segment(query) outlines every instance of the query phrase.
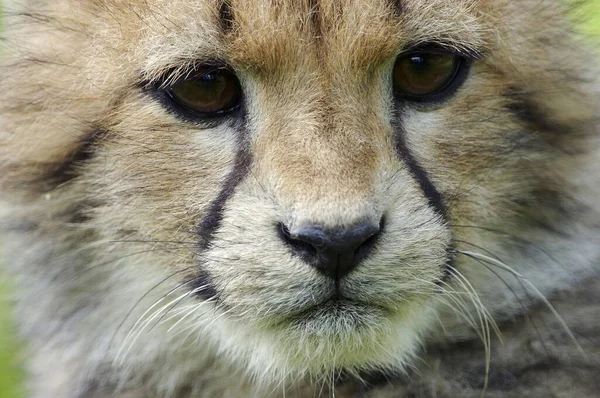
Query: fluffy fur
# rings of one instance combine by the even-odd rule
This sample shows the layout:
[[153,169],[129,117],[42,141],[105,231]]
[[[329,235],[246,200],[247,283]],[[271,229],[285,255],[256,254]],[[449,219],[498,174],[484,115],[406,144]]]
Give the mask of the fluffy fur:
[[[567,6],[558,0],[307,0],[303,1],[119,0],[9,1],[0,88],[0,149],[4,262],[17,283],[16,313],[29,346],[30,392],[33,397],[335,396],[415,397],[522,396],[590,397],[597,392],[600,352],[597,300],[600,253],[599,92],[597,62],[569,25]],[[291,227],[312,223],[333,228],[385,217],[385,227],[373,253],[337,285],[292,254],[277,234],[278,222]],[[430,108],[393,100],[390,73],[396,56],[409,46],[436,43],[474,59],[467,80],[451,98]],[[240,79],[244,93],[242,111],[211,125],[181,119],[155,97],[156,88],[187,74],[195,64],[217,60],[227,63]],[[324,302],[336,289],[352,302]]]

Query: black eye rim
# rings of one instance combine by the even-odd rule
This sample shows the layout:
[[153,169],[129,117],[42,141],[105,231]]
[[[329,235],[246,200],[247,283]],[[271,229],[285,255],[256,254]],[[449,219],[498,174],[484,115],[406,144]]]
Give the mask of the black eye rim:
[[[218,124],[223,120],[238,113],[243,108],[244,94],[240,81],[233,69],[227,65],[223,63],[215,61],[200,63],[194,65],[182,73],[180,69],[172,69],[165,73],[163,77],[149,84],[144,84],[145,92],[150,91],[151,95],[161,103],[166,110],[188,123],[194,123],[200,126],[210,126]],[[196,79],[208,73],[213,73],[223,71],[232,75],[236,80],[236,85],[237,99],[234,105],[228,108],[215,112],[200,112],[185,106],[179,102],[172,92],[172,88],[185,81]],[[173,81],[172,76],[181,76]]]
[[[425,105],[430,104],[435,105],[452,97],[465,82],[469,74],[471,68],[474,61],[480,57],[480,54],[476,52],[460,52],[435,45],[424,45],[410,48],[410,49],[399,54],[394,61],[394,65],[400,59],[404,57],[410,57],[424,55],[446,55],[456,57],[457,61],[452,74],[445,84],[433,93],[421,95],[415,95],[394,91],[394,96],[396,100],[408,103],[414,103],[418,105]],[[392,75],[392,88],[393,86],[393,73]]]

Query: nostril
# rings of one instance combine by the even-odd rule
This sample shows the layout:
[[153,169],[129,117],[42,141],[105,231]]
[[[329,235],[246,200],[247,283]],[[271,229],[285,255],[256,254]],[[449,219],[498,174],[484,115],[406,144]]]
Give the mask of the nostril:
[[306,225],[290,231],[288,227],[282,223],[278,223],[278,233],[281,239],[291,247],[294,254],[301,256],[306,262],[324,274],[337,280],[348,274],[362,260],[367,256],[374,246],[384,226],[383,218],[378,226],[366,221],[342,228],[326,229],[318,225]]
[[384,231],[385,225],[385,219],[386,218],[382,217],[378,227],[371,230],[373,233],[360,245],[356,249],[354,253],[354,261],[359,262],[365,259],[370,253],[373,249],[377,243],[380,237]]
[[278,234],[282,240],[292,247],[296,250],[301,252],[296,254],[301,254],[305,257],[309,257],[312,259],[317,257],[318,252],[316,247],[309,243],[298,239],[292,236],[287,226],[282,223],[278,223],[277,230],[278,228]]

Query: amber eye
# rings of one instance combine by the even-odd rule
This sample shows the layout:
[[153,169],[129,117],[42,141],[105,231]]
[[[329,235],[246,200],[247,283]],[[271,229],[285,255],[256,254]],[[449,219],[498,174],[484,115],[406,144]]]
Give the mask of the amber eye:
[[226,69],[208,69],[197,71],[193,76],[187,79],[177,82],[167,90],[167,93],[172,100],[180,106],[186,109],[200,114],[206,116],[219,115],[230,111],[236,108],[239,104],[241,96],[241,90],[239,82],[235,75]]
[[397,95],[416,100],[425,100],[429,97],[443,92],[453,81],[456,77],[463,61],[461,57],[449,54],[435,53],[409,53],[411,54],[402,55],[396,60],[393,71],[393,80],[394,90]]

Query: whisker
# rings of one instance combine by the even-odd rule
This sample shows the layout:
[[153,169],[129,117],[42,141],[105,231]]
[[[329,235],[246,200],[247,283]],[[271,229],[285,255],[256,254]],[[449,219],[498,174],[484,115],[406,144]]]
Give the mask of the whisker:
[[546,250],[541,247],[530,240],[514,235],[508,232],[503,230],[475,225],[459,224],[453,224],[449,227],[480,229],[480,230],[500,235],[519,245],[521,247],[531,247],[537,250],[543,254],[555,264],[562,269],[566,269],[564,265],[559,261],[550,253]]
[[[76,270],[74,270],[66,267],[52,277],[58,280],[62,275],[71,271],[77,271],[88,272],[99,267],[105,266],[122,260],[134,256],[144,254],[151,253],[155,251],[162,251],[169,252],[177,248],[168,247],[166,248],[154,248],[143,250],[138,251],[130,253],[97,263],[93,263],[87,267]],[[74,275],[75,278],[77,275]]]
[[[132,313],[137,307],[150,293],[156,289],[165,282],[171,278],[179,274],[188,270],[193,267],[189,267],[179,270],[169,275],[153,286],[138,299],[124,317],[117,327],[111,338],[107,347],[111,347],[114,340],[119,331]],[[190,282],[185,282],[180,284],[170,291],[158,301],[155,305],[161,301],[167,296],[184,285]],[[154,305],[147,310],[150,311],[154,306]],[[147,312],[142,315],[143,317]]]
[[451,285],[444,281],[439,282],[448,287],[448,290],[430,281],[424,280],[418,278],[415,280],[433,285],[436,289],[433,293],[441,293],[445,298],[449,298],[458,307],[455,307],[446,301],[441,302],[447,305],[467,322],[475,331],[483,341],[483,336],[477,326],[477,323],[468,310],[466,303],[462,297],[463,295],[472,296],[472,293],[468,292],[458,292]]
[[457,268],[449,268],[450,272],[459,278],[459,282],[467,289],[467,288],[475,294],[472,297],[472,302],[474,305],[482,327],[482,332],[485,338],[483,340],[485,352],[485,370],[486,372],[481,396],[483,397],[487,388],[489,380],[489,373],[491,362],[491,344],[490,323],[496,334],[500,335],[499,328],[485,307],[476,291],[466,277],[465,278]]
[[181,295],[162,307],[155,311],[151,317],[144,321],[144,317],[155,307],[159,304],[169,295],[176,290],[193,281],[192,280],[179,285],[179,286],[158,300],[138,318],[138,319],[122,342],[122,346],[116,356],[117,360],[121,356],[120,354],[131,338],[131,336],[134,336],[132,342],[127,350],[123,355],[123,359],[125,358],[137,339],[149,324],[167,308],[173,304],[171,303],[182,300],[192,294],[200,288],[189,291]]
[[455,250],[460,254],[473,258],[479,259],[491,265],[494,265],[512,274],[525,282],[542,301],[555,317],[584,358],[587,359],[587,355],[584,351],[567,324],[554,307],[536,286],[527,278],[504,263],[500,261],[485,255],[479,253],[467,251]]
[[[527,308],[519,296],[515,291],[512,286],[493,269],[487,264],[481,260],[473,258],[476,262],[480,264],[484,267],[501,281],[505,286],[513,295],[518,302],[522,310],[525,317],[529,320],[545,350],[548,356],[550,355],[544,343],[543,345],[543,339],[539,330],[535,322],[528,312],[527,313]],[[499,257],[490,251],[482,247],[466,241],[456,240],[456,242],[460,242],[474,247],[485,252],[491,256],[499,261],[502,261]],[[525,294],[530,297],[524,284],[522,280],[515,276],[515,278],[521,286]]]

